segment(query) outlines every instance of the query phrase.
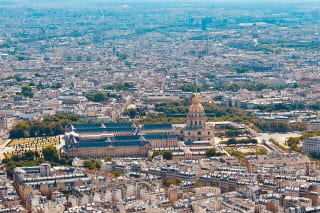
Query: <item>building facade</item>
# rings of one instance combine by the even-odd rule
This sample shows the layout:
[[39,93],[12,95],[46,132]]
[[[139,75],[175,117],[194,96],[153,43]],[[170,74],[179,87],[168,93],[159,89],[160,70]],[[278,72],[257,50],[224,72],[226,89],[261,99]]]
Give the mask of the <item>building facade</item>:
[[3,130],[7,129],[8,125],[7,127],[8,122],[7,124],[7,119],[6,115],[1,115],[0,118],[0,129],[4,129]]
[[303,149],[304,153],[315,153],[320,151],[320,136],[315,136],[317,137],[313,137],[308,139],[303,142]]
[[145,124],[140,126],[133,122],[121,123],[113,123],[73,124],[67,127],[65,138],[67,146],[67,151],[70,156],[77,157],[105,157],[109,156],[116,157],[141,157],[149,155],[154,150],[172,150],[174,157],[181,157],[187,159],[201,158],[205,156],[205,151],[213,146],[214,134],[214,126],[209,126],[206,121],[205,111],[199,100],[199,95],[196,94],[188,112],[186,124],[182,124],[178,127],[171,124]]
[[209,141],[213,142],[214,138],[214,127],[211,127],[207,126],[205,112],[203,107],[200,103],[198,94],[196,94],[194,98],[193,104],[190,106],[189,111],[187,117],[187,122],[186,127],[183,132],[183,140],[186,141]]
[[314,120],[307,123],[307,130],[310,131],[319,131],[320,129],[320,120]]

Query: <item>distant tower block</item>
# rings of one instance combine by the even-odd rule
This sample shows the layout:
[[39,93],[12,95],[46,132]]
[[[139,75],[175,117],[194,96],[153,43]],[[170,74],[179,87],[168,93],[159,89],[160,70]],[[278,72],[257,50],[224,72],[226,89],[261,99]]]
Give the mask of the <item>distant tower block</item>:
[[6,115],[0,115],[0,129],[4,129],[3,130],[7,129],[7,119]]

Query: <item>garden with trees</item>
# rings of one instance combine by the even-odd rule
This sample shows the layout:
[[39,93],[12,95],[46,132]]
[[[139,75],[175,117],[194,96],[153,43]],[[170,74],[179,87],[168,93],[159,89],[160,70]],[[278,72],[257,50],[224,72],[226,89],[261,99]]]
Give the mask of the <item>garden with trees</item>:
[[205,153],[206,157],[211,158],[209,157],[213,157],[217,155],[216,150],[213,148],[211,148],[207,150],[206,151]]
[[165,151],[154,151],[152,155],[152,158],[156,156],[161,155],[163,156],[163,159],[170,160],[171,160],[173,155],[172,151],[167,150]]
[[134,83],[130,82],[118,82],[111,85],[108,85],[104,86],[104,89],[113,90],[120,91],[124,90],[128,90],[134,87]]
[[35,138],[14,139],[6,146],[8,147],[12,147],[15,149],[11,152],[5,153],[6,158],[11,158],[11,156],[15,154],[17,155],[25,153],[27,151],[32,151],[41,153],[41,149],[42,150],[47,147],[59,145],[61,143],[60,138],[61,137],[39,137]]
[[[241,161],[243,161],[246,156],[253,155],[267,155],[267,151],[264,147],[260,146],[246,146],[242,147],[234,146],[229,146],[224,148],[229,154],[236,157]],[[244,152],[240,150],[245,149],[251,150],[250,151]]]
[[9,177],[12,177],[13,171],[14,168],[18,167],[37,166],[41,164],[42,163],[47,162],[54,166],[62,165],[65,166],[71,166],[72,164],[72,160],[74,159],[67,157],[69,156],[64,153],[60,153],[54,146],[49,146],[44,148],[40,151],[35,151],[31,150],[20,154],[13,154],[9,157],[6,158],[1,162],[5,164],[7,173]]
[[108,98],[106,93],[99,92],[97,93],[92,93],[86,94],[86,98],[90,101],[95,102],[104,102],[108,100],[110,98]]
[[[301,131],[306,129],[306,123],[298,124],[294,124],[289,126],[287,123],[274,121],[270,122],[265,122],[261,121],[255,116],[241,108],[230,107],[220,106],[213,103],[207,103],[203,105],[208,121],[229,121],[240,122],[244,123],[248,125],[253,124],[256,130],[267,131],[285,132],[292,131]],[[186,99],[174,101],[155,104],[155,110],[157,113],[157,115],[150,116],[142,118],[137,122],[141,124],[158,123],[185,123],[187,114],[192,103],[192,99],[186,98]]]
[[43,120],[39,121],[34,121],[18,122],[16,126],[11,129],[9,133],[9,138],[13,139],[20,138],[36,137],[53,136],[64,134],[66,125],[72,123],[81,123],[85,122],[83,121],[77,116],[73,114],[57,114],[53,116],[46,116]]
[[109,100],[111,98],[119,98],[120,96],[121,95],[112,94],[110,93],[99,92],[95,93],[88,93],[87,92],[86,97],[89,101],[96,102],[105,102]]
[[219,143],[229,145],[242,144],[257,144],[257,140],[255,139],[247,138],[249,139],[236,139],[232,138],[227,141],[221,142]]

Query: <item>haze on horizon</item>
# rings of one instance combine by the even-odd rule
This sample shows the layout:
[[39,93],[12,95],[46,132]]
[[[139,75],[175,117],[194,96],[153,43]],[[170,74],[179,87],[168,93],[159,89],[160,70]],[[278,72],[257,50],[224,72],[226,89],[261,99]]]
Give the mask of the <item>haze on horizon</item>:
[[227,4],[232,3],[248,3],[252,4],[253,3],[258,5],[259,4],[266,4],[271,3],[276,5],[273,6],[278,6],[274,3],[291,3],[308,4],[312,3],[313,4],[320,4],[319,0],[260,0],[258,3],[257,0],[9,0],[0,0],[0,6],[3,5],[12,5],[35,4],[43,4],[60,3],[64,3],[66,4],[73,3],[77,4],[82,3],[93,4],[100,3],[98,4],[120,3],[118,4],[127,3],[220,3],[218,4],[225,3]]

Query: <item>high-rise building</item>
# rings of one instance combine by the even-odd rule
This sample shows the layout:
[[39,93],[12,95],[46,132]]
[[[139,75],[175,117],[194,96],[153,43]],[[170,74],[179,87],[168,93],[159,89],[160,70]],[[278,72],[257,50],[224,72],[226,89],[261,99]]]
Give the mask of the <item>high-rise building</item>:
[[0,118],[0,129],[7,129],[7,117],[5,115],[1,115]]

